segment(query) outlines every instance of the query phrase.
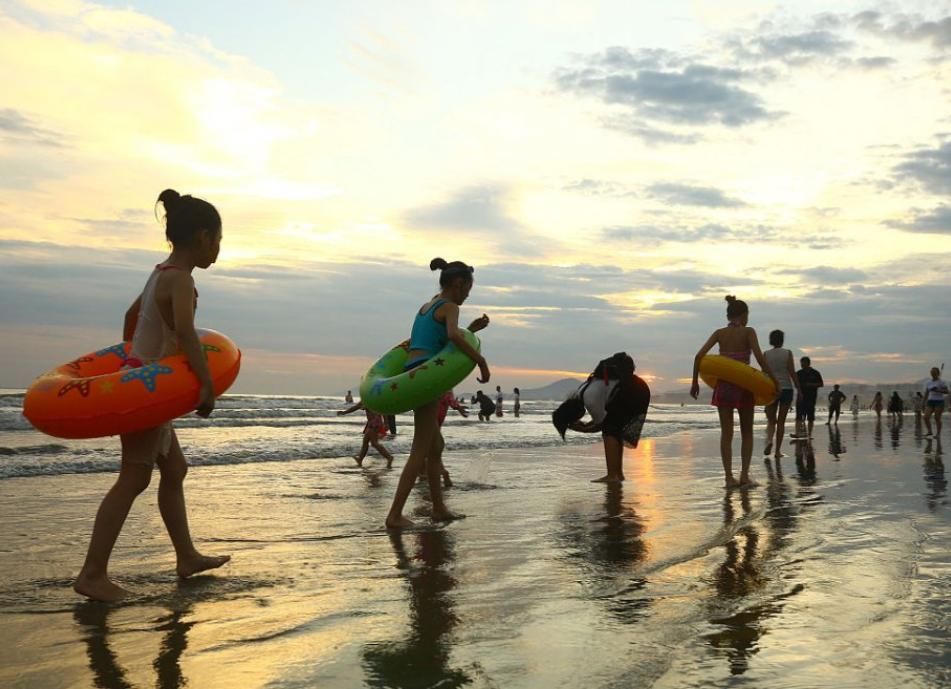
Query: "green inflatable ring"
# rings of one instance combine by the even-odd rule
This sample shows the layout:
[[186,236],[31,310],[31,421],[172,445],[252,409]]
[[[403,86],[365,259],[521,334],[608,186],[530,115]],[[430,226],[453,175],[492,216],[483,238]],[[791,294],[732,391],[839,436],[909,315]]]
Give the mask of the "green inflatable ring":
[[[409,341],[404,341],[387,352],[371,367],[361,380],[360,389],[361,400],[369,410],[384,414],[403,413],[437,400],[440,396],[465,379],[475,367],[475,363],[451,341],[440,351],[421,365],[407,371],[403,370],[408,359]],[[468,330],[462,330],[465,339],[476,351],[480,351],[480,340]]]

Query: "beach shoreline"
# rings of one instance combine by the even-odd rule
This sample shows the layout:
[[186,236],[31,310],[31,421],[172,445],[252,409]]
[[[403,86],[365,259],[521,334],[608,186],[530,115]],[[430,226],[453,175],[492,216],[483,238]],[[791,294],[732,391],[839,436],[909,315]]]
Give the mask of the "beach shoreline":
[[173,575],[174,558],[155,506],[155,481],[136,504],[116,548],[111,573],[138,594],[125,605],[107,606],[82,601],[68,588],[84,553],[95,508],[115,475],[91,473],[0,480],[0,516],[8,526],[0,558],[2,615],[0,685],[17,688],[106,686],[297,687],[469,686],[492,687],[725,686],[742,674],[757,687],[937,686],[948,680],[949,542],[947,493],[941,456],[907,424],[897,431],[867,420],[841,426],[838,445],[827,443],[827,427],[817,427],[812,451],[773,462],[754,454],[753,477],[762,485],[747,491],[724,491],[716,430],[693,430],[645,440],[624,458],[628,481],[619,487],[588,483],[605,468],[599,444],[447,453],[446,461],[457,486],[448,491],[448,504],[469,518],[443,526],[429,523],[426,489],[415,490],[407,509],[420,527],[402,534],[387,533],[382,524],[403,461],[389,471],[372,457],[361,470],[349,458],[194,467],[187,481],[190,517],[197,544],[210,553],[230,552],[235,559],[218,572],[181,582]]

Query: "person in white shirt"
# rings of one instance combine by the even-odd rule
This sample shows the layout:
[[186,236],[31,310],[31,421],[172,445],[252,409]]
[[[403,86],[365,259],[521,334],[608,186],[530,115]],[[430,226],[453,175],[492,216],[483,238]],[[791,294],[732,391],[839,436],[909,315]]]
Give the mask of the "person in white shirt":
[[784,333],[780,330],[775,330],[770,333],[769,338],[772,348],[763,353],[779,384],[779,393],[776,399],[765,408],[767,419],[766,445],[764,451],[765,456],[769,456],[775,444],[775,460],[783,456],[780,450],[785,432],[785,421],[793,400],[794,389],[799,391],[799,384],[795,369],[793,356],[790,350],[783,348],[784,340]]
[[[933,367],[930,372],[932,379],[925,384],[925,401],[924,420],[927,430],[926,437],[934,435],[940,435],[942,424],[941,417],[944,410],[945,403],[944,398],[948,393],[949,389],[947,385],[940,377],[940,371],[937,367]],[[935,434],[932,433],[931,417],[935,417]]]

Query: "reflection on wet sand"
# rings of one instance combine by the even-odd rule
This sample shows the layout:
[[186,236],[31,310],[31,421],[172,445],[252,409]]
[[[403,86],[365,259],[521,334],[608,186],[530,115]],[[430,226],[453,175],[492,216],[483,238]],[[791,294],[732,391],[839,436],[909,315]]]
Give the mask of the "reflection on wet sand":
[[[760,533],[752,522],[742,526],[725,546],[726,558],[715,570],[713,581],[717,596],[715,605],[730,604],[731,600],[745,597],[764,586],[760,568]],[[758,639],[766,632],[762,624],[765,617],[775,614],[781,607],[768,603],[750,607],[727,617],[713,617],[709,622],[723,629],[707,636],[709,644],[719,651],[726,650],[731,675],[743,674],[748,670],[750,657],[756,653]],[[737,520],[734,502],[738,500],[742,511],[741,519],[748,519],[751,512],[749,491],[730,491],[723,500],[723,521],[725,529],[730,529]]]
[[837,425],[831,425],[827,427],[829,434],[829,453],[838,460],[846,451],[846,447],[842,444],[841,433]]
[[[101,689],[130,689],[134,686],[127,680],[125,671],[109,643],[110,633],[109,616],[121,608],[90,601],[83,601],[74,607],[74,620],[82,629],[82,637],[86,645],[89,667],[93,674],[94,686]],[[180,662],[183,653],[187,646],[187,633],[196,622],[184,621],[192,612],[192,603],[186,602],[179,607],[172,608],[167,616],[160,619],[156,630],[164,632],[158,654],[152,664],[156,674],[156,689],[178,689],[186,685],[187,681],[183,675]]]
[[898,449],[900,445],[900,438],[904,421],[904,417],[900,415],[889,421],[891,444],[892,449]]
[[[454,603],[449,594],[456,586],[456,579],[449,573],[455,558],[453,537],[446,529],[410,533],[390,532],[390,538],[399,568],[404,571],[409,585],[410,629],[408,639],[367,644],[362,651],[362,661],[367,677],[367,684],[372,687],[459,687],[470,683],[471,679],[465,672],[449,667],[451,648],[451,633],[458,620],[454,612]],[[415,547],[415,553],[409,555],[403,540],[411,540]]]
[[942,446],[940,436],[934,443],[931,438],[927,440],[924,457],[924,478],[928,491],[925,495],[927,507],[931,512],[935,512],[939,507],[946,504],[947,486],[947,480],[945,476],[945,470],[942,458]]
[[882,426],[881,417],[878,417],[875,422],[874,433],[874,445],[875,449],[882,449],[883,445],[882,440]]
[[797,470],[797,478],[800,485],[806,487],[815,485],[817,479],[816,470],[816,460],[814,448],[811,441],[797,443],[796,447],[795,458]]
[[[605,603],[611,616],[623,623],[640,622],[649,599],[638,593],[647,583],[642,577],[626,578],[649,555],[649,548],[642,538],[646,526],[630,502],[624,501],[624,483],[606,484],[603,512],[596,509],[589,513],[568,512],[562,515],[563,525],[559,537],[584,574],[581,583],[592,597]],[[617,585],[619,577],[624,587],[618,592]],[[604,594],[610,589],[610,595]]]

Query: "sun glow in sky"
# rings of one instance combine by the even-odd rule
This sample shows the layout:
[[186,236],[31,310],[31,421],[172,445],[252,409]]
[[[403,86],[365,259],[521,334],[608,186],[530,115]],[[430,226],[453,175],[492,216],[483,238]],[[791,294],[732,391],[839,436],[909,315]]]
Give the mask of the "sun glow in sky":
[[476,265],[476,284],[464,316],[491,315],[484,348],[502,386],[532,387],[587,369],[613,351],[630,350],[658,390],[678,389],[699,344],[722,322],[726,292],[748,300],[762,342],[772,328],[782,328],[794,353],[813,353],[827,380],[898,381],[919,379],[948,355],[951,236],[951,2],[794,2],[547,3],[519,2],[194,3],[9,0],[0,4],[0,66],[5,76],[0,106],[0,386],[24,386],[42,369],[117,340],[121,316],[166,248],[152,202],[168,186],[215,203],[226,223],[220,263],[196,277],[202,292],[200,322],[231,334],[247,352],[238,391],[278,393],[337,392],[354,387],[373,358],[407,335],[413,312],[435,289],[427,264],[436,254]]

